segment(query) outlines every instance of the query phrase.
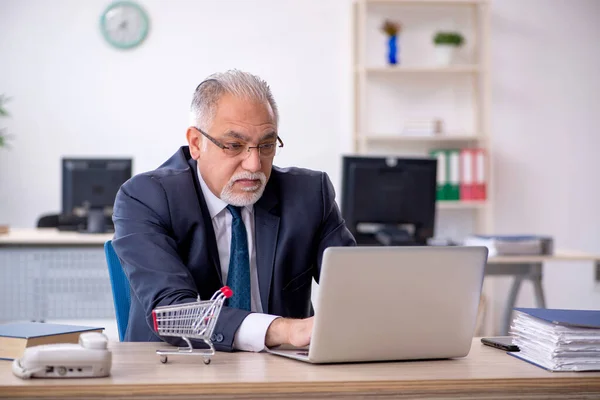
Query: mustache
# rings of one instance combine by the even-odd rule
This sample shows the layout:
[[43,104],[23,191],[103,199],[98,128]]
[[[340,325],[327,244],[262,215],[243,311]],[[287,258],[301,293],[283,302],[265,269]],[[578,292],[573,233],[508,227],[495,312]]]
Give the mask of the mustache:
[[256,172],[254,173],[246,171],[243,171],[232,176],[230,180],[230,185],[233,185],[236,181],[241,180],[259,180],[263,186],[266,182],[266,177],[264,173],[260,172]]

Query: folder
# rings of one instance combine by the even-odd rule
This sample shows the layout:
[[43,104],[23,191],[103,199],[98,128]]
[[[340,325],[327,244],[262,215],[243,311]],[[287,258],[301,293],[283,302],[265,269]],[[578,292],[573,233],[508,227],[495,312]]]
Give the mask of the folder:
[[509,353],[513,356],[550,371],[595,371],[600,370],[600,311],[583,310],[550,309],[528,308],[515,308],[516,316],[510,328],[513,343],[519,347],[519,353]]
[[514,310],[522,312],[530,316],[556,325],[577,328],[585,328],[600,329],[600,310],[581,310],[559,309],[531,308],[515,308]]
[[448,182],[446,186],[446,200],[451,200],[456,201],[460,200],[460,154],[459,150],[447,150],[448,168]]
[[479,200],[487,200],[487,189],[486,185],[487,177],[486,153],[484,149],[475,149],[474,153],[475,155],[475,176],[474,195],[474,199]]
[[460,153],[460,200],[466,201],[475,200],[475,157],[476,155],[474,150],[470,149],[463,149]]
[[437,159],[437,168],[436,177],[437,181],[436,190],[436,200],[440,201],[442,200],[446,200],[446,195],[447,173],[447,169],[446,152],[443,150],[434,150],[430,152],[431,157]]

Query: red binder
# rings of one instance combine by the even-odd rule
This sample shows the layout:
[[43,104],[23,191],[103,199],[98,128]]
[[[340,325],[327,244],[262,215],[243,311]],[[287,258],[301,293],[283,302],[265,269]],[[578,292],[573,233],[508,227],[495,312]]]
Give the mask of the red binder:
[[476,199],[475,186],[475,166],[476,152],[472,149],[463,149],[460,153],[460,200],[467,201]]
[[475,169],[474,199],[479,200],[487,200],[487,155],[484,149],[475,149],[475,158],[474,156]]

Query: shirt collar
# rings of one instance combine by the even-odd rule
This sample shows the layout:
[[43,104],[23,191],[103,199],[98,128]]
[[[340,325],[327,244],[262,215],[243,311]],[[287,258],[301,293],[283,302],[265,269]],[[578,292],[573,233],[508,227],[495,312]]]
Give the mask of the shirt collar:
[[[213,219],[226,208],[228,204],[220,198],[216,196],[208,187],[201,174],[200,170],[198,165],[197,170],[198,177],[202,192],[204,196],[209,212],[211,219]],[[253,214],[253,204],[243,207],[247,209],[249,213]]]

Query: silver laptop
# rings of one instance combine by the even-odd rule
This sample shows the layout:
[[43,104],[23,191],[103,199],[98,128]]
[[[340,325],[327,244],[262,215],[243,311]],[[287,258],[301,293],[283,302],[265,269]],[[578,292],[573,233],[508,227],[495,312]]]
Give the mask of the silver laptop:
[[354,362],[453,358],[466,356],[469,352],[475,328],[487,254],[486,247],[425,247],[339,247],[326,249],[323,257],[318,296],[315,305],[315,318],[310,347],[306,349],[277,348],[268,350],[270,353],[312,363]]

